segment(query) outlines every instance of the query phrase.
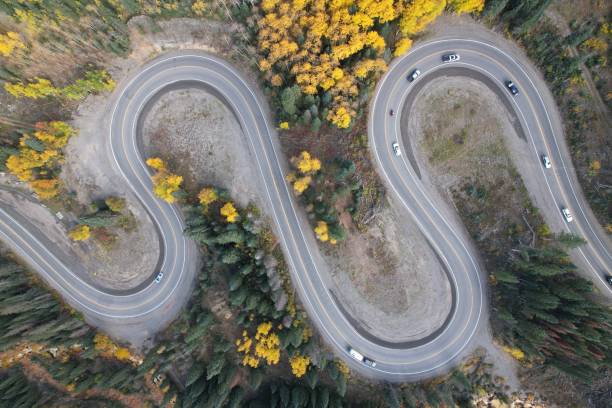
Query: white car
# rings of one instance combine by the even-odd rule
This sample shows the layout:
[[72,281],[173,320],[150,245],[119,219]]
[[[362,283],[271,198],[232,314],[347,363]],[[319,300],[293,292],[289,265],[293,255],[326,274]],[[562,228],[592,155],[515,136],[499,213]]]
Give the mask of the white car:
[[366,357],[352,348],[353,347],[349,347],[348,349],[350,356],[356,360],[365,364],[371,367],[376,367],[376,362]]
[[568,223],[573,221],[573,217],[568,209],[564,207],[562,207],[561,211],[565,219]]
[[396,156],[401,156],[401,151],[398,143],[397,142],[393,142],[392,144],[392,148]]
[[446,54],[442,56],[442,62],[455,62],[460,60],[460,58],[459,54],[453,53],[449,54]]
[[376,367],[376,363],[375,361],[370,359],[366,357],[364,357],[364,361],[363,362],[367,365],[373,367],[373,368]]
[[541,156],[542,164],[543,162],[544,167],[548,169],[552,167],[551,162],[548,156],[544,154],[544,155]]
[[163,277],[163,272],[159,272],[159,273],[156,277],[154,281],[157,283],[160,283]]
[[422,72],[418,69],[415,69],[407,78],[409,82],[411,82],[415,80],[421,73]]
[[364,362],[365,357],[360,353],[355,350],[351,347],[349,347],[349,353],[351,357],[358,361],[363,362]]

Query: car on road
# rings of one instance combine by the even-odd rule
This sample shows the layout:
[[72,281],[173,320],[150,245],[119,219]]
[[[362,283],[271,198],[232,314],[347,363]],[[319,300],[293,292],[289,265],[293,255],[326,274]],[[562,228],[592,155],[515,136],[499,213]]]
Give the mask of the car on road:
[[352,348],[353,347],[348,347],[348,349],[350,356],[356,360],[365,364],[371,367],[376,367],[376,362],[366,357]]
[[566,221],[567,222],[571,222],[573,221],[573,217],[568,209],[562,206],[561,211]]
[[154,280],[156,283],[160,283],[163,277],[163,272],[159,272],[159,273]]
[[365,357],[360,353],[355,350],[351,347],[349,347],[348,350],[351,357],[358,361],[363,362]]
[[411,82],[415,80],[419,75],[420,77],[421,71],[418,69],[414,69],[411,74],[407,77],[408,81]]
[[398,143],[397,142],[393,142],[392,144],[392,148],[396,156],[401,156],[401,151]]
[[509,80],[505,82],[505,84],[506,86],[512,94],[513,95],[518,95],[519,93],[519,91],[515,84],[511,81]]
[[375,361],[370,359],[366,357],[365,356],[363,362],[367,365],[371,367],[376,367],[376,363]]
[[449,54],[446,54],[442,56],[442,62],[455,62],[460,60],[460,58],[459,54],[453,53]]
[[612,275],[605,275],[605,280],[606,280],[608,284],[612,286]]
[[390,116],[394,116],[395,113],[393,109],[392,108],[389,112]]
[[544,166],[544,167],[548,169],[552,167],[549,157],[547,155],[543,154],[542,156],[541,154],[541,159]]

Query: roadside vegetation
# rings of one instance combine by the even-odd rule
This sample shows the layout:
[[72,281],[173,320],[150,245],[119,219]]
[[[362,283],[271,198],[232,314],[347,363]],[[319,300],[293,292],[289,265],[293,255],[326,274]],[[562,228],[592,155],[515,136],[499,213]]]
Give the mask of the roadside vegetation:
[[[77,242],[93,238],[109,248],[114,242],[113,228],[132,229],[134,220],[123,198],[109,197],[93,202],[89,208],[79,208],[59,179],[65,144],[78,133],[67,123],[78,103],[89,95],[111,91],[115,83],[103,63],[130,51],[127,22],[132,16],[225,18],[227,12],[249,29],[247,38],[235,39],[254,61],[271,101],[293,171],[286,176],[307,213],[319,241],[337,245],[351,232],[363,230],[382,204],[384,191],[369,160],[365,112],[371,90],[392,59],[406,52],[431,21],[444,12],[483,14],[485,19],[504,25],[545,72],[568,124],[568,137],[581,183],[601,222],[612,231],[610,148],[604,125],[588,108],[588,98],[580,79],[580,63],[585,63],[594,73],[605,67],[610,39],[609,25],[601,20],[571,25],[573,33],[565,38],[541,19],[549,1],[482,0],[284,1],[275,0],[226,2],[133,0],[28,2],[9,0],[0,2],[0,10],[10,17],[0,33],[0,77],[4,82],[1,97],[15,108],[0,110],[0,166],[27,184],[39,198],[71,207],[77,220],[68,235]],[[137,406],[323,406],[447,406],[507,401],[501,380],[493,378],[483,356],[475,356],[448,375],[427,382],[400,386],[376,386],[352,375],[345,364],[335,359],[314,332],[295,296],[279,245],[255,206],[240,208],[224,189],[208,186],[196,193],[182,188],[183,179],[160,158],[150,158],[154,193],[165,202],[182,204],[187,218],[186,235],[198,243],[205,259],[187,309],[165,330],[157,334],[142,356],[97,331],[10,257],[0,257],[0,404],[18,407]],[[521,179],[514,172],[511,180],[490,186],[471,179],[454,191],[458,207],[490,270],[496,336],[530,374],[544,372],[588,382],[604,374],[612,362],[610,311],[591,301],[592,285],[577,276],[566,251],[581,241],[573,236],[552,236],[525,194]],[[497,211],[508,190],[519,195],[520,211],[505,218]],[[584,386],[593,401],[605,400],[606,393]]]
[[[164,331],[156,336],[153,344],[144,355],[139,355],[117,344],[102,333],[97,333],[44,288],[23,267],[4,257],[1,268],[3,295],[0,310],[4,327],[0,352],[0,387],[3,391],[0,401],[18,407],[71,407],[86,403],[120,407],[127,406],[191,407],[196,406],[293,406],[348,407],[355,403],[374,407],[382,404],[415,406],[468,403],[477,399],[506,401],[503,385],[491,377],[490,368],[481,355],[476,355],[455,371],[438,379],[401,388],[374,386],[352,377],[344,364],[336,360],[310,333],[301,311],[288,305],[279,311],[268,299],[254,305],[249,299],[284,290],[271,288],[275,279],[267,278],[266,258],[242,258],[240,272],[222,261],[224,252],[218,250],[221,244],[202,247],[215,253],[202,268],[192,297],[185,311]],[[215,219],[219,226],[229,224],[221,216],[203,214],[201,208],[194,207],[191,220]],[[221,292],[222,302],[210,305],[210,299]],[[249,262],[254,268],[249,274],[242,274]],[[241,212],[244,222],[249,219],[249,212]],[[237,275],[243,283],[231,285]],[[247,297],[232,295],[236,292],[247,293]],[[218,210],[218,205],[212,205],[208,211]],[[283,319],[295,312],[295,318]]]
[[322,167],[319,159],[313,158],[309,152],[303,151],[296,157],[292,157],[290,161],[295,170],[287,175],[287,179],[293,186],[294,193],[298,195],[307,212],[309,218],[312,222],[317,239],[323,242],[328,242],[333,245],[346,238],[345,228],[341,225],[338,213],[338,209],[351,215],[355,214],[357,203],[362,193],[362,185],[358,178],[354,177],[356,167],[352,161],[336,159],[327,163]]
[[402,56],[411,46],[413,39],[447,9],[451,12],[459,13],[480,12],[484,6],[483,0],[415,0],[408,2],[401,0],[370,1],[366,0],[336,2],[323,0],[308,0],[289,3],[276,0],[265,0],[259,3],[241,2],[234,8],[234,17],[246,25],[251,36],[245,45],[247,49],[253,49],[259,70],[276,111],[281,128],[288,128],[297,125],[308,126],[317,133],[325,121],[341,129],[349,128],[364,111],[370,91],[393,57]]

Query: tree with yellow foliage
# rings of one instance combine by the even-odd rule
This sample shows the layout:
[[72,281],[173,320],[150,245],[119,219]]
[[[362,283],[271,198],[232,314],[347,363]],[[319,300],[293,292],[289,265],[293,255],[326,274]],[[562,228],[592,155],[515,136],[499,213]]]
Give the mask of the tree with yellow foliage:
[[89,239],[90,235],[90,227],[86,225],[79,225],[71,230],[68,234],[71,239],[75,241],[83,241]]
[[114,358],[120,361],[132,360],[133,357],[128,349],[123,347],[119,347],[116,343],[114,343],[110,337],[104,334],[98,333],[94,336],[94,349],[100,353],[103,357],[110,358]]
[[255,349],[255,354],[259,357],[265,359],[268,365],[273,365],[278,364],[280,357],[280,340],[277,334],[271,331],[273,325],[269,322],[259,324],[255,337],[256,342]]
[[146,160],[146,164],[150,167],[159,171],[163,171],[166,170],[166,166],[164,161],[160,158],[156,157],[153,157]]
[[302,194],[312,183],[312,176],[318,172],[321,168],[321,164],[320,160],[314,157],[307,151],[303,151],[296,157],[292,157],[289,162],[297,169],[301,177],[292,172],[287,175],[287,181],[293,184],[294,191],[298,195]]
[[509,354],[514,358],[519,361],[522,361],[525,357],[525,355],[523,351],[518,348],[514,347],[504,346],[502,348],[505,352]]
[[451,10],[458,14],[469,13],[477,13],[481,12],[484,8],[485,2],[484,0],[448,0],[448,5]]
[[36,99],[56,96],[71,100],[80,100],[92,93],[112,90],[115,86],[115,83],[108,72],[103,70],[89,71],[85,73],[84,78],[77,79],[76,81],[62,88],[55,87],[48,79],[36,77],[33,82],[25,83],[21,82],[13,83],[5,83],[4,87],[7,92],[16,97],[24,97]]
[[298,157],[292,159],[295,163],[296,168],[304,175],[311,174],[315,173],[321,169],[321,163],[319,159],[312,157],[308,151],[302,151]]
[[310,176],[303,176],[305,177],[296,178],[293,184],[293,188],[296,194],[299,195],[303,193],[310,185],[312,181],[312,177]]
[[226,221],[229,223],[233,223],[237,221],[239,215],[237,211],[232,202],[227,202],[220,210],[220,214],[225,217]]
[[200,203],[204,208],[208,208],[207,207],[218,199],[218,195],[216,189],[212,187],[208,187],[204,188],[199,192],[198,197]]
[[307,371],[310,363],[310,359],[308,356],[304,356],[297,354],[291,358],[290,361],[292,372],[297,378],[301,378]]
[[421,31],[438,17],[444,10],[446,6],[446,0],[412,0],[406,7],[401,16],[399,26],[401,32],[406,36],[413,35]]
[[60,94],[60,90],[54,86],[49,80],[42,78],[36,77],[34,81],[26,84],[22,82],[12,83],[6,82],[4,85],[5,90],[10,94],[16,97],[25,97],[35,99],[43,98],[53,96],[57,96]]
[[77,132],[65,122],[57,121],[50,122],[40,122],[35,125],[35,132],[31,135],[24,133],[19,141],[18,153],[9,156],[5,164],[8,170],[22,181],[28,182],[31,188],[43,199],[53,198],[57,195],[60,183],[57,179],[49,178],[49,174],[61,161],[63,154],[61,150],[67,143],[70,137]]
[[255,343],[245,330],[242,334],[242,338],[236,340],[237,352],[244,354],[242,362],[243,366],[249,366],[253,368],[257,368],[263,359],[269,365],[277,365],[280,359],[280,340],[277,334],[272,331],[272,322],[265,322],[258,325],[255,336]]
[[393,56],[398,57],[404,54],[411,48],[412,44],[412,40],[408,38],[401,38],[396,44]]
[[0,54],[6,57],[10,56],[14,51],[16,49],[25,49],[26,47],[21,38],[19,34],[15,32],[8,32],[4,34],[0,34]]
[[105,203],[111,211],[116,213],[120,213],[124,210],[126,206],[126,202],[124,198],[117,197],[112,196],[105,199]]
[[[382,60],[378,58],[384,51],[386,45],[384,39],[374,27],[376,23],[385,23],[397,17],[396,8],[393,0],[376,1],[372,0],[347,1],[301,0],[290,3],[277,0],[265,0],[261,6],[264,14],[258,21],[258,47],[261,58],[258,65],[273,87],[281,86],[285,77],[297,84],[302,93],[308,95],[315,95],[325,91],[329,92],[331,97],[331,108],[327,119],[339,127],[347,128],[356,113],[352,102],[359,93],[358,85],[350,67],[353,63],[350,59],[357,54],[362,54],[357,60],[365,63],[360,72],[373,72],[374,67],[378,68]],[[376,58],[366,57],[362,50],[373,50]],[[284,111],[291,116],[295,114],[292,108]],[[348,70],[343,69],[343,64],[347,65]],[[290,95],[283,90],[285,97]],[[372,67],[369,71],[366,66]]]
[[146,164],[157,171],[152,177],[153,185],[153,192],[160,198],[169,203],[173,203],[176,202],[176,198],[174,194],[179,191],[184,177],[172,173],[167,170],[165,162],[162,159],[155,157],[147,159]]
[[329,231],[327,223],[324,221],[318,221],[317,225],[314,229],[316,236],[320,241],[325,242],[329,241]]

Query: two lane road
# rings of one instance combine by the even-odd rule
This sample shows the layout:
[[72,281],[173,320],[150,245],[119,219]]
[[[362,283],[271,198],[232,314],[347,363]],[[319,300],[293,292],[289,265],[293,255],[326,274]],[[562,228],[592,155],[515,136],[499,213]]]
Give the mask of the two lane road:
[[[275,229],[291,271],[294,284],[311,319],[331,346],[354,368],[371,377],[391,381],[417,380],[443,371],[453,365],[469,343],[483,319],[484,284],[473,252],[438,209],[441,204],[433,201],[422,187],[418,177],[408,163],[397,159],[390,150],[391,140],[400,140],[398,122],[388,116],[389,107],[400,107],[408,98],[405,76],[417,60],[427,70],[434,70],[434,59],[439,57],[441,48],[468,50],[462,40],[445,44],[429,43],[412,51],[393,65],[378,86],[370,114],[369,135],[374,155],[384,178],[418,224],[445,266],[453,292],[453,307],[442,328],[427,338],[415,343],[387,343],[357,327],[336,302],[329,290],[329,272],[318,251],[312,230],[300,212],[285,179],[284,158],[279,152],[274,126],[268,122],[263,104],[236,70],[221,59],[205,54],[187,51],[162,56],[143,67],[118,93],[112,113],[109,134],[110,151],[116,168],[156,225],[162,247],[158,270],[153,271],[147,283],[127,293],[115,293],[96,287],[69,268],[45,243],[43,237],[6,211],[0,211],[0,236],[29,263],[76,308],[82,311],[92,320],[124,325],[126,331],[147,327],[152,331],[161,314],[173,315],[168,310],[187,301],[195,274],[196,247],[182,235],[184,223],[178,210],[153,196],[149,172],[139,147],[140,120],[150,104],[163,92],[178,87],[203,87],[215,93],[236,115],[259,173],[259,180]],[[348,351],[349,345],[377,362],[376,367],[368,367],[350,358]],[[600,262],[605,253],[593,243],[584,248],[584,256],[591,262]],[[509,68],[525,93],[528,85],[506,60],[495,63]],[[488,62],[501,57],[488,48],[474,45]],[[575,210],[576,228],[587,228],[579,212]],[[164,274],[161,283],[152,282],[159,270]],[[539,118],[539,108],[534,105],[530,113]],[[553,162],[561,162],[563,156],[555,157],[551,151]],[[475,67],[482,61],[471,61]]]

